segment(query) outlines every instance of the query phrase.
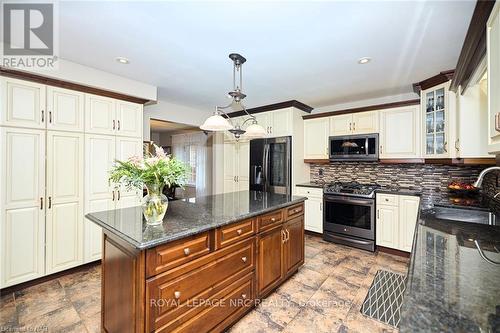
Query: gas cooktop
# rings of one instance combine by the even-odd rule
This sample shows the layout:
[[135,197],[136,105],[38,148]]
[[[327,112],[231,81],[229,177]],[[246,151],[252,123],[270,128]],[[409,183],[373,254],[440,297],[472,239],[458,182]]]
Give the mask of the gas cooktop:
[[324,190],[324,194],[333,194],[353,196],[368,198],[373,198],[375,195],[375,190],[381,186],[377,184],[362,184],[358,182],[354,181],[352,182],[333,182],[327,185],[325,185]]

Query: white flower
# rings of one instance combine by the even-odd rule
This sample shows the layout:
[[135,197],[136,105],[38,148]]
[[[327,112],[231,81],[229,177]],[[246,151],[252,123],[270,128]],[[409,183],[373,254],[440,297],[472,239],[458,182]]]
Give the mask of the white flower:
[[165,152],[164,152],[163,148],[160,147],[155,144],[154,145],[156,157],[161,158],[165,158],[166,156]]
[[133,156],[129,158],[129,162],[130,162],[135,166],[140,168],[143,163],[143,159],[141,157],[137,156]]

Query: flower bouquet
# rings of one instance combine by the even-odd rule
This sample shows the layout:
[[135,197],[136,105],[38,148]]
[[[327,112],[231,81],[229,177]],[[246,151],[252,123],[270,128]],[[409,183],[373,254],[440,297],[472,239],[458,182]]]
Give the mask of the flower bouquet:
[[153,225],[161,224],[168,207],[168,198],[162,193],[165,186],[171,187],[175,185],[182,187],[186,183],[190,168],[187,164],[169,155],[166,155],[162,148],[154,144],[155,154],[150,154],[144,158],[134,156],[125,161],[116,160],[110,172],[110,180],[114,183],[116,187],[123,186],[128,190],[137,189],[142,191],[145,186],[147,189],[147,194],[142,200],[143,214],[148,224]]

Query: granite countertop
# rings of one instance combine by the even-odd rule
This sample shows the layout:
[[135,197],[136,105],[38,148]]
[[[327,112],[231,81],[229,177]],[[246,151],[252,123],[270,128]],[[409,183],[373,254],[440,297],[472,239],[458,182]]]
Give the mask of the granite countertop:
[[434,209],[421,211],[415,235],[403,304],[401,310],[400,332],[498,332],[500,328],[500,266],[490,263],[483,259],[474,242],[477,240],[486,257],[500,263],[500,226],[444,220],[436,218]]
[[250,191],[242,191],[180,200],[170,202],[162,225],[156,226],[148,226],[143,218],[141,206],[86,214],[86,217],[98,225],[122,239],[137,249],[146,249],[222,226],[297,203],[303,202],[307,198],[273,193]]
[[416,189],[412,188],[398,187],[383,186],[381,187],[375,191],[376,193],[387,194],[400,195],[417,196],[421,196],[422,192]]
[[324,187],[326,183],[324,182],[317,182],[311,181],[306,183],[296,184],[296,186],[301,187],[307,187],[318,188],[322,188]]

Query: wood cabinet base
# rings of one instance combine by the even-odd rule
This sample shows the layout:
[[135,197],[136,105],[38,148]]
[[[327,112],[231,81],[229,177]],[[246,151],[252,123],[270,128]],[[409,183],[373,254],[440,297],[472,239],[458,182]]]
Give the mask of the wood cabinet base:
[[254,307],[256,299],[266,296],[297,271],[304,262],[304,204],[290,206],[256,217],[146,250],[138,250],[108,231],[104,231],[103,239],[101,321],[103,332],[223,332]]

